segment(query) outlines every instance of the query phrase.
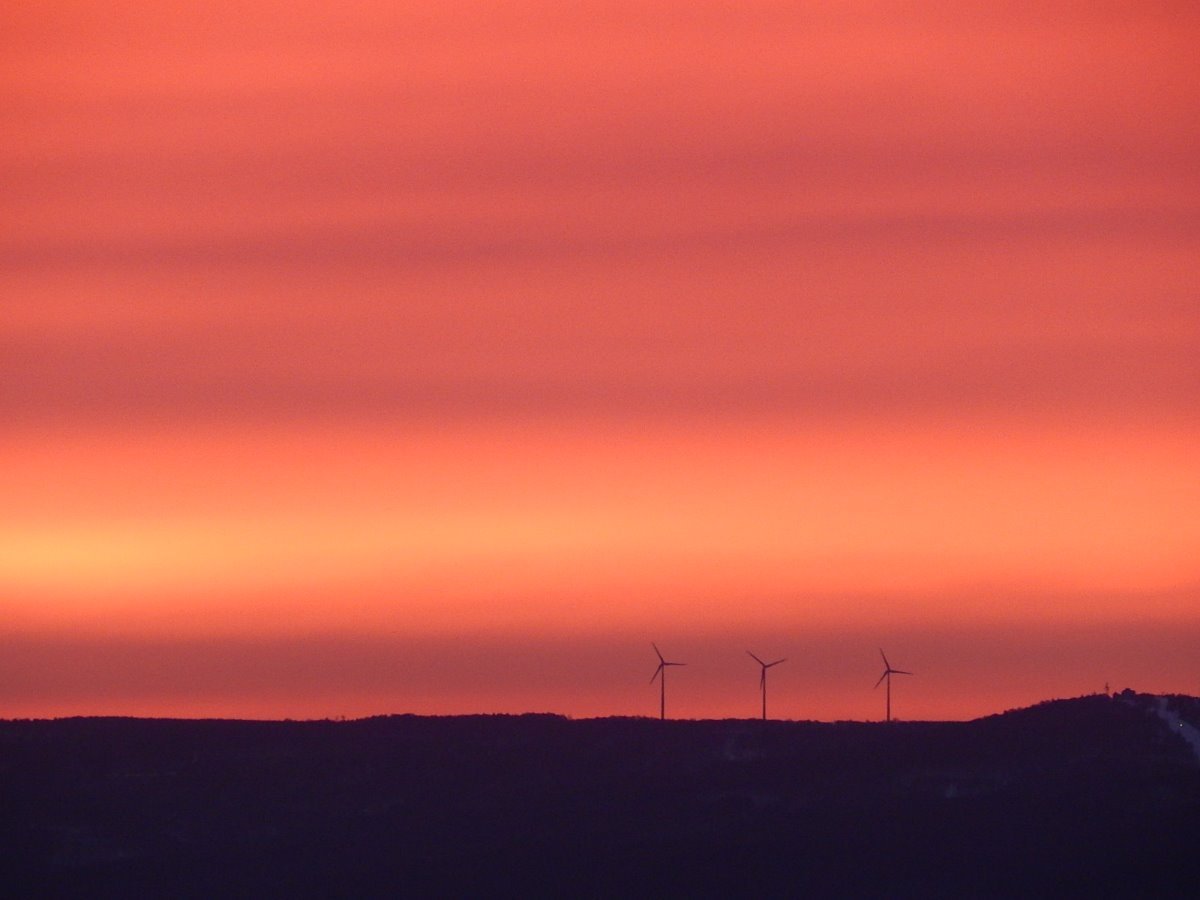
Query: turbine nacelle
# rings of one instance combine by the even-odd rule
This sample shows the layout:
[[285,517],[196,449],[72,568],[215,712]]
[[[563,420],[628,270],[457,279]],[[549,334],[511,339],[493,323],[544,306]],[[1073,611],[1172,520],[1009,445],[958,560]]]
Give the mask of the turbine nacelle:
[[786,661],[786,658],[782,658],[769,663],[765,662],[747,649],[747,654],[759,664],[761,668],[760,679],[760,688],[765,684],[766,674],[766,670],[781,663]]
[[911,675],[915,674],[909,671],[896,669],[891,666],[882,649],[879,650],[885,666],[885,668],[879,679],[874,686],[876,688],[886,679],[890,678],[892,674],[905,675]]
[[662,674],[665,667],[672,666],[685,666],[687,663],[679,662],[667,661],[662,655],[656,645],[652,641],[652,646],[659,659],[659,664],[654,673],[650,681],[652,683]]

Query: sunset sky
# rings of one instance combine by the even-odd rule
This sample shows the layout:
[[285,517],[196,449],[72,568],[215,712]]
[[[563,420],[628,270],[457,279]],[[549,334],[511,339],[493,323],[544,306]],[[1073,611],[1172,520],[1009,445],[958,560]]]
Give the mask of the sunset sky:
[[285,717],[478,712],[657,715],[652,642],[689,667],[670,670],[667,713],[681,717],[755,715],[759,671],[744,651],[790,660],[771,672],[771,713],[791,719],[881,718],[880,654],[917,674],[894,685],[900,718],[966,718],[1105,687],[1200,694],[1200,3],[1182,2],[558,2],[12,2],[0,14],[0,718],[86,714]]

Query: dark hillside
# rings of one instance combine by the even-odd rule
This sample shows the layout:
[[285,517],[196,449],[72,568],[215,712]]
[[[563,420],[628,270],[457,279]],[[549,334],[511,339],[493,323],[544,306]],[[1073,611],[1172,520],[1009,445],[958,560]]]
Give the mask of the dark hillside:
[[1200,761],[1167,719],[1195,715],[1200,705],[1191,699],[1128,695],[1059,701],[966,723],[800,723],[741,721],[569,720],[553,716],[385,717],[349,722],[264,722],[85,719],[0,723],[0,864],[6,884],[22,895],[103,896],[372,896],[407,890],[446,895],[685,893],[696,895],[769,895],[1010,896],[1018,893],[1186,896],[1200,879]]

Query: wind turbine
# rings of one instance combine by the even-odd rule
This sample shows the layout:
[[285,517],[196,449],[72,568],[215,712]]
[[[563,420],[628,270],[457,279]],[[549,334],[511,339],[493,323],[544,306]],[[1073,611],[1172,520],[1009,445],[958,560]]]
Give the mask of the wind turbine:
[[659,664],[654,673],[650,681],[652,683],[661,676],[660,683],[660,720],[665,718],[665,668],[671,666],[682,666],[687,664],[680,662],[672,662],[666,661],[657,647],[652,641],[652,646],[659,660]]
[[752,658],[759,664],[761,668],[760,687],[762,695],[762,718],[765,722],[767,718],[766,707],[766,681],[767,669],[786,661],[786,659],[781,659],[768,663],[765,662],[751,652],[747,650],[748,655]]
[[880,653],[885,665],[885,670],[876,683],[874,687],[878,688],[879,684],[886,680],[887,702],[886,708],[887,712],[886,721],[891,722],[890,695],[890,680],[892,675],[912,675],[913,673],[906,671],[892,668],[881,648]]

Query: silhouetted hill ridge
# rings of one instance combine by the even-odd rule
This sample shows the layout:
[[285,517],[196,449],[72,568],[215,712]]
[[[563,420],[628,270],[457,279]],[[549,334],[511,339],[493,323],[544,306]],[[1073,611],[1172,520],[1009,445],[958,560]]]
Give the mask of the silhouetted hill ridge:
[[1200,726],[1200,700],[1124,693],[1048,702],[968,722],[823,723],[740,720],[571,719],[548,714],[429,717],[397,715],[346,721],[273,722],[91,718],[0,722],[0,862],[6,882],[31,895],[383,896],[405,889],[435,894],[641,894],[658,891],[716,894],[1009,895],[1015,892],[1186,895],[1200,881],[1200,760],[1174,727]]

